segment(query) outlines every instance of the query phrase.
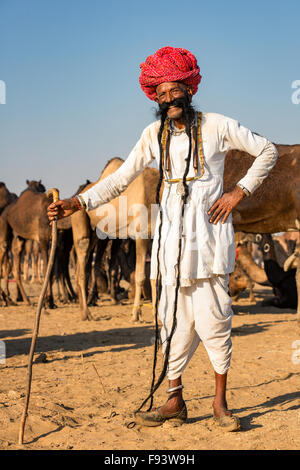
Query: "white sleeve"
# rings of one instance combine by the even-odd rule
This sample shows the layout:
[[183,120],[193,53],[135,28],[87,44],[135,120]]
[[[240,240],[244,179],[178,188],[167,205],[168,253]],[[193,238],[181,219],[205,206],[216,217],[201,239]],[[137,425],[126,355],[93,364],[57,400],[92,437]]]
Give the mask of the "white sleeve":
[[265,138],[251,131],[243,126],[237,121],[226,117],[223,133],[222,150],[226,152],[231,149],[237,149],[248,153],[256,158],[252,165],[248,170],[245,176],[237,183],[243,186],[252,194],[261,184],[275,164],[278,156],[278,153],[275,145]]
[[120,195],[139,174],[151,163],[154,158],[151,147],[151,138],[149,126],[143,131],[140,139],[124,162],[114,173],[99,181],[87,191],[80,194],[86,204],[88,210],[94,209],[100,205],[107,203],[112,199]]

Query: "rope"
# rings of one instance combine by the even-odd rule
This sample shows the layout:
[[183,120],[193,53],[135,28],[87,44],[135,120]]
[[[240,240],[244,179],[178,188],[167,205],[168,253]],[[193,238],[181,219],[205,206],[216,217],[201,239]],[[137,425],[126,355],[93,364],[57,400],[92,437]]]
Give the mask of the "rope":
[[[155,392],[159,387],[163,381],[167,372],[171,342],[171,341],[177,325],[177,318],[176,318],[178,298],[178,293],[180,285],[180,263],[182,244],[182,235],[181,237],[184,215],[184,210],[187,199],[189,193],[189,189],[186,180],[190,165],[192,152],[192,142],[191,129],[188,123],[186,127],[186,132],[189,138],[189,148],[188,155],[186,159],[186,166],[183,177],[184,193],[182,197],[181,217],[182,225],[180,228],[179,245],[177,261],[177,273],[174,304],[173,315],[173,321],[171,331],[169,337],[166,339],[167,343],[165,353],[165,357],[162,371],[155,385],[155,370],[157,361],[158,339],[159,341],[158,326],[158,301],[159,297],[158,292],[159,266],[159,256],[161,241],[162,213],[160,202],[158,202],[161,216],[160,219],[158,244],[157,255],[157,266],[156,289],[155,318],[155,342],[153,368],[153,374],[151,388],[150,392],[137,411],[141,410],[148,400],[150,400],[150,405],[147,411],[151,410],[153,403],[153,396]],[[159,195],[163,170],[162,166],[163,158],[163,150],[161,140],[161,135],[164,124],[162,121],[158,136],[160,148],[160,179],[158,185],[157,195]]]

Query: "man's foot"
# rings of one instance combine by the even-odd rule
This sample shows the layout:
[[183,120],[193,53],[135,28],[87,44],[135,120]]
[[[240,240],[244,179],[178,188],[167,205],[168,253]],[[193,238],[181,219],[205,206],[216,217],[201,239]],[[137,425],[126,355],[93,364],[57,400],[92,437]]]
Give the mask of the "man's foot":
[[152,410],[148,412],[139,411],[134,414],[137,424],[145,426],[157,426],[162,425],[165,421],[169,420],[176,425],[182,425],[187,419],[187,410],[185,402],[182,399],[181,406],[176,407],[174,403],[173,404],[168,402],[161,407]]
[[213,404],[213,409],[214,413],[213,417],[214,423],[221,427],[224,431],[229,432],[236,431],[240,429],[240,422],[238,417],[233,415],[232,414],[228,409],[227,406],[227,402],[219,403],[215,401]]
[[167,416],[178,412],[182,409],[185,404],[184,400],[183,400],[182,396],[174,393],[174,394],[170,396],[165,404],[159,408],[160,413]]

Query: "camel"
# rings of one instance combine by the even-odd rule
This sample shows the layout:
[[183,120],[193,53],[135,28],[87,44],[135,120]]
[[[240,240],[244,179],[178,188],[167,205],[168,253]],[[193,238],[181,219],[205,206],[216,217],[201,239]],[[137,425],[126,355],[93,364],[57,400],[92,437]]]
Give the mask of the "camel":
[[[250,233],[274,233],[292,231],[297,231],[296,220],[300,220],[300,145],[276,145],[279,155],[276,164],[262,184],[249,198],[244,198],[233,212],[233,222],[235,230]],[[224,172],[224,193],[233,190],[236,184],[245,174],[255,158],[245,152],[237,150],[231,150],[226,154]]]
[[296,269],[291,269],[286,272],[278,263],[276,257],[274,242],[270,234],[257,234],[255,244],[256,242],[263,254],[264,262],[264,267],[269,281],[272,286],[275,297],[268,301],[263,302],[264,305],[272,305],[281,308],[290,308],[295,309],[297,306],[297,289],[295,277]]
[[239,242],[237,244],[236,255],[236,259],[239,263],[244,271],[247,272],[248,276],[255,282],[262,285],[266,285],[268,282],[268,280],[264,269],[257,265],[253,259],[252,255],[247,242]]
[[263,285],[269,285],[268,279],[264,269],[259,266],[253,259],[251,251],[253,237],[238,232],[235,234],[236,250],[236,259],[234,272],[230,274],[229,287],[229,292],[232,298],[237,299],[240,293],[246,289],[250,289],[250,301],[254,303],[255,299],[253,290],[254,282]]
[[255,298],[253,290],[253,281],[247,273],[241,266],[238,262],[236,262],[234,272],[230,274],[229,283],[228,285],[229,293],[233,300],[237,300],[239,296],[244,290],[249,289],[250,293],[249,298],[250,302],[255,302]]
[[0,183],[0,214],[1,214],[7,205],[8,205],[17,199],[17,196],[9,191],[6,186],[5,183],[1,182]]
[[[76,277],[77,291],[80,307],[82,320],[92,320],[92,317],[89,311],[86,292],[87,282],[86,269],[89,257],[96,245],[96,239],[91,228],[89,218],[85,211],[78,211],[70,216],[73,237],[74,249],[76,256]],[[80,186],[73,196],[82,192],[86,186],[91,184],[91,182],[87,180],[86,184]],[[65,220],[61,218],[58,222]]]
[[[131,228],[138,230],[139,218],[139,214],[129,215],[123,213],[120,215],[121,205],[126,199],[120,200],[120,196],[110,201],[110,203],[100,206],[101,211],[97,208],[86,213],[82,211],[74,213],[71,217],[72,221],[74,244],[78,260],[79,274],[78,278],[79,282],[81,314],[82,320],[91,319],[91,315],[87,307],[85,266],[91,249],[95,247],[96,239],[95,234],[100,222],[105,218],[109,232],[112,210],[116,216],[115,232],[110,234],[118,238],[128,238],[128,234],[124,236],[124,232]],[[145,266],[147,250],[154,228],[151,222],[151,205],[156,203],[155,199],[156,195],[155,189],[157,185],[159,177],[158,171],[154,168],[150,167],[144,170],[128,187],[121,195],[126,198],[128,212],[135,205],[136,209],[140,205],[147,208],[147,214],[148,218],[146,226],[146,234],[147,238],[140,238],[136,237],[135,241],[136,245],[135,292],[134,303],[132,313],[132,320],[135,322],[142,321],[141,299],[143,286],[145,279]],[[100,177],[97,181],[86,186],[82,192],[83,193],[96,184],[99,180],[103,179],[113,173],[123,164],[124,160],[120,158],[113,158],[107,163],[102,172]],[[91,238],[91,229],[93,235]],[[102,247],[106,246],[104,242]]]
[[[0,283],[1,281],[1,277],[3,277],[5,281],[5,288],[3,291],[0,284],[0,305],[5,305],[9,304],[14,305],[16,304],[10,299],[8,288],[8,279],[11,267],[10,259],[8,255],[8,245],[9,241],[7,240],[0,244]],[[17,195],[9,191],[4,183],[0,181],[0,238],[2,233],[4,233],[6,225],[6,223],[3,218],[2,214],[5,208],[11,204],[17,199]]]
[[[243,199],[233,212],[233,222],[235,230],[250,233],[262,233],[262,234],[294,231],[298,231],[297,221],[300,221],[300,145],[281,145],[277,144],[276,147],[278,151],[279,157],[276,164],[260,187],[255,191],[251,197]],[[254,161],[254,157],[244,152],[237,150],[231,150],[226,154],[224,172],[224,192],[231,191],[239,180],[245,175],[248,169]],[[300,265],[298,265],[296,276],[297,290],[300,294]],[[298,304],[296,318],[300,327],[300,295],[298,295]]]
[[[3,249],[7,250],[10,238],[12,235],[11,249],[13,257],[13,274],[23,299],[27,305],[31,305],[25,292],[20,275],[20,258],[24,243],[24,240],[28,239],[36,241],[39,245],[44,268],[46,271],[48,256],[48,248],[51,234],[46,211],[49,201],[47,197],[44,193],[45,188],[40,182],[30,181],[26,180],[28,187],[20,194],[19,198],[7,206],[2,213],[2,228],[0,232],[0,245]],[[49,299],[50,307],[53,302],[51,283],[50,282]],[[0,271],[1,269],[2,260],[0,260]]]

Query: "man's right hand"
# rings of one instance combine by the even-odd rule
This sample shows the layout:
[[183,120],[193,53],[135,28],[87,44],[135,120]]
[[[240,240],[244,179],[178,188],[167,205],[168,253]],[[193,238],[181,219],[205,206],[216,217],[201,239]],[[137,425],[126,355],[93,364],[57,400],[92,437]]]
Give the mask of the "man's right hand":
[[68,198],[70,199],[60,200],[58,201],[49,205],[47,210],[47,214],[50,221],[51,222],[56,219],[60,219],[68,216],[71,215],[79,209],[78,203],[76,198]]

